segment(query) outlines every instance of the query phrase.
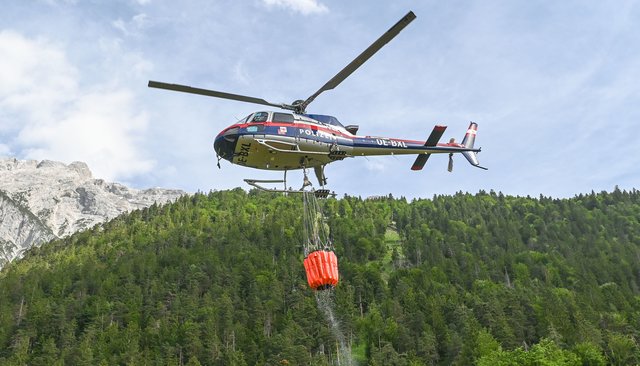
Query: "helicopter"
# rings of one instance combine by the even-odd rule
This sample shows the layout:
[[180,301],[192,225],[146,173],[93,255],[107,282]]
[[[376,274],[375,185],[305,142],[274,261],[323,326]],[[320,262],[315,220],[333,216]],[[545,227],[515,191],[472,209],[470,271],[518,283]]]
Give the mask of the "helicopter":
[[303,168],[304,176],[303,188],[311,184],[306,175],[306,169],[313,168],[319,184],[323,187],[322,192],[326,193],[327,179],[323,171],[326,165],[349,157],[414,154],[418,155],[410,169],[421,170],[432,154],[449,154],[448,171],[453,171],[453,154],[462,154],[472,166],[484,169],[479,163],[476,154],[482,150],[474,147],[478,123],[471,122],[462,141],[458,143],[453,139],[445,143],[439,142],[447,126],[436,125],[426,141],[356,135],[360,126],[341,124],[335,116],[307,113],[306,108],[322,93],[335,88],[414,20],[417,16],[411,10],[394,25],[317,91],[305,100],[297,100],[290,104],[282,103],[272,103],[260,98],[149,80],[150,87],[245,102],[279,108],[284,111],[273,111],[267,110],[254,112],[221,131],[214,140],[214,147],[218,160],[218,168],[222,158],[234,164],[259,169],[284,171],[284,180],[262,180],[244,179],[247,183],[261,189],[266,189],[261,183],[284,183],[286,192],[286,172]]

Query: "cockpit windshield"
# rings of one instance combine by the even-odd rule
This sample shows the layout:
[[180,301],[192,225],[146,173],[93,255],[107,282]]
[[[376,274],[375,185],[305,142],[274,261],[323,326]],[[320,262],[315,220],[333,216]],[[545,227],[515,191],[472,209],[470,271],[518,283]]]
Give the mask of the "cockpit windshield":
[[305,114],[305,116],[309,117],[318,121],[324,123],[340,127],[344,127],[338,120],[336,117],[326,115],[312,114]]
[[237,120],[237,124],[242,124],[247,123],[249,119],[253,114],[249,114],[249,115],[243,118],[238,121]]

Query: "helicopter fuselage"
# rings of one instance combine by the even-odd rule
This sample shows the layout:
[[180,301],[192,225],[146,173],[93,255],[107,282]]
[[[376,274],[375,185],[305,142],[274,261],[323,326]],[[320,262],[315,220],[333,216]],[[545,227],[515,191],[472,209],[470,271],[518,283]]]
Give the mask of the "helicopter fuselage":
[[[453,171],[453,153],[459,153],[465,157],[472,166],[484,169],[479,163],[476,154],[480,149],[474,148],[477,126],[476,122],[471,122],[463,140],[459,144],[452,139],[447,143],[438,143],[447,126],[435,126],[426,141],[409,140],[385,137],[357,136],[358,126],[344,126],[334,117],[326,115],[306,114],[306,108],[322,93],[334,89],[391,40],[417,17],[411,10],[407,14],[308,98],[296,100],[290,104],[284,103],[275,103],[256,97],[157,81],[149,81],[149,87],[244,102],[278,108],[287,112],[255,112],[225,129],[214,140],[214,148],[219,160],[224,159],[238,165],[260,169],[285,171],[285,181],[287,170],[313,168],[321,186],[325,186],[324,165],[350,157],[362,156],[418,154],[411,168],[413,171],[422,170],[431,154],[449,154],[448,170]],[[253,185],[258,180],[246,180]]]
[[332,116],[271,112],[256,112],[223,130],[215,139],[214,148],[218,156],[235,164],[258,169],[277,170],[292,170],[322,166],[348,157],[365,156],[445,153],[469,151],[478,152],[479,149],[468,148],[461,144],[453,142],[437,144],[433,146],[425,146],[425,141],[408,140],[396,138],[367,136],[358,136],[348,130],[357,131],[357,126],[343,126]]

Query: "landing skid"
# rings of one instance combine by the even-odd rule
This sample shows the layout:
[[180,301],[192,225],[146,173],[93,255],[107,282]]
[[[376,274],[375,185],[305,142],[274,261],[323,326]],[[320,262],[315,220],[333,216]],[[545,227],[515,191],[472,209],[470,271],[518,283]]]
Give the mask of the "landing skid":
[[[307,175],[305,170],[304,172],[303,185],[299,190],[295,190],[291,188],[292,187],[287,188],[286,183],[286,170],[283,180],[269,180],[247,179],[243,179],[246,183],[260,190],[269,192],[286,193],[284,194],[295,193],[300,193],[311,192],[318,198],[326,198],[329,196],[335,197],[336,193],[322,187],[321,189],[317,189],[311,188],[312,184]],[[268,188],[262,184],[284,184],[284,189],[274,188]],[[311,187],[310,189],[305,190],[307,187]]]

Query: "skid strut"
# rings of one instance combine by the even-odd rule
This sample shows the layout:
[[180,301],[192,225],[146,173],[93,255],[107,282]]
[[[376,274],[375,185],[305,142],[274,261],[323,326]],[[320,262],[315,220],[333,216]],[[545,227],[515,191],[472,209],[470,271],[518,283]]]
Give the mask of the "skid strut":
[[[318,189],[313,189],[311,181],[309,180],[305,169],[304,171],[303,184],[299,190],[294,190],[286,186],[286,170],[284,174],[284,179],[280,180],[270,180],[248,179],[243,179],[246,183],[262,191],[284,193],[311,193],[318,198],[326,198],[329,196],[335,197],[336,193],[324,188]],[[284,183],[284,189],[274,188],[276,187],[270,188],[263,184],[279,184]],[[306,187],[312,187],[309,189]]]

